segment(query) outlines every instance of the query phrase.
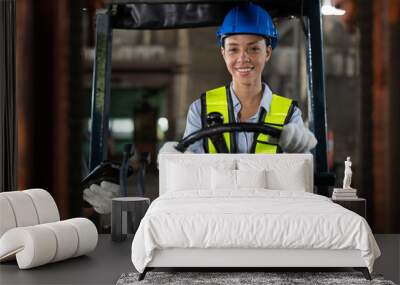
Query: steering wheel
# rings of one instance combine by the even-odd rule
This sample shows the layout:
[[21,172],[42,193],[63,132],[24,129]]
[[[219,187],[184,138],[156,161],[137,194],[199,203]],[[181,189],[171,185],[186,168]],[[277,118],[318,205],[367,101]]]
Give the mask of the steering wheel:
[[223,119],[220,113],[213,112],[209,114],[207,118],[207,122],[208,126],[197,131],[180,140],[175,148],[179,151],[184,152],[192,144],[199,140],[207,138],[211,139],[218,153],[229,153],[226,143],[223,137],[223,133],[230,132],[247,132],[260,133],[268,135],[274,138],[279,139],[281,134],[281,129],[277,128],[276,126],[263,123],[234,123],[222,124]]
[[[175,148],[182,153],[192,144],[201,139],[208,138],[212,141],[218,153],[229,153],[225,140],[223,137],[223,133],[228,132],[249,132],[266,134],[276,139],[280,139],[281,131],[282,130],[271,124],[259,123],[235,123],[223,124],[223,118],[221,114],[216,112],[212,112],[207,117],[207,124],[208,126],[197,131],[180,140]],[[334,186],[336,178],[334,173],[326,172],[322,172],[318,173],[314,173],[314,185],[323,187]]]

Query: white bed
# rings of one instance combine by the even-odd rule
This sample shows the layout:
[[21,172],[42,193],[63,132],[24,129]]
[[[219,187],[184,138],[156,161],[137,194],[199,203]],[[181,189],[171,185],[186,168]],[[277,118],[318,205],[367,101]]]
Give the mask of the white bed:
[[138,271],[145,274],[149,268],[160,267],[346,267],[361,268],[367,278],[372,270],[374,260],[381,254],[366,220],[358,215],[332,202],[328,198],[313,194],[313,160],[311,154],[283,154],[279,155],[229,154],[178,154],[169,143],[162,148],[158,157],[160,176],[160,197],[153,202],[142,221],[132,243],[132,262]]

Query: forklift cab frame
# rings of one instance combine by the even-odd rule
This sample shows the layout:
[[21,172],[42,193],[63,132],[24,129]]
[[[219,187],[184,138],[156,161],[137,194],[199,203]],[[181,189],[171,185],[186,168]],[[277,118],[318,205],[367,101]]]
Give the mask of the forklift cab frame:
[[[107,8],[96,11],[96,33],[95,56],[93,69],[91,111],[91,129],[89,163],[90,172],[103,161],[107,159],[107,144],[110,100],[112,31],[116,29],[173,29],[217,26],[221,24],[225,15],[233,6],[246,1],[234,0],[129,0],[109,0]],[[316,193],[327,196],[329,195],[327,185],[330,185],[332,180],[326,175],[328,171],[327,154],[327,130],[325,97],[322,29],[320,9],[320,0],[261,0],[253,2],[265,8],[273,18],[297,17],[301,20],[306,41],[306,50],[308,82],[307,92],[308,98],[308,110],[309,128],[316,136],[318,143],[314,152],[316,178],[314,182],[317,187]]]

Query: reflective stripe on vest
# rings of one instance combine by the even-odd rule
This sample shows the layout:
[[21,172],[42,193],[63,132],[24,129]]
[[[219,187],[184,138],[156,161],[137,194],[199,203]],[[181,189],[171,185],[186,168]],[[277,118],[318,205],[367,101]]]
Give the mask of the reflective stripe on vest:
[[[278,128],[282,128],[284,124],[288,122],[292,113],[293,106],[293,100],[274,94],[273,93],[270,108],[270,109],[266,116],[265,115],[264,123],[270,124],[274,124]],[[268,143],[269,136],[264,134],[255,134],[254,137],[252,149],[252,152],[257,153],[276,153],[280,152],[280,147],[276,144]]]
[[[223,115],[223,123],[225,124],[229,123],[229,119],[228,100],[227,91],[225,86],[210,90],[205,93],[206,111],[206,115],[212,112],[217,112]],[[229,152],[231,152],[231,142],[230,133],[224,133],[223,135],[228,148]],[[208,153],[216,153],[216,149],[210,139],[207,139]]]
[[[228,95],[227,89],[230,86],[224,86],[208,91],[202,95],[202,117],[203,127],[205,127],[207,115],[212,112],[220,112],[223,116],[223,123],[226,124],[230,122],[229,118],[234,118],[233,110],[233,106],[229,106],[228,102],[232,102]],[[294,106],[293,100],[274,94],[273,93],[269,112],[262,121],[266,123],[273,124],[278,128],[282,128],[284,124],[290,120]],[[268,143],[269,136],[267,135],[255,133],[253,143],[251,150],[252,153],[276,153],[281,151],[277,144]],[[230,153],[232,147],[231,143],[234,133],[225,133],[223,135],[229,151]],[[209,153],[216,153],[216,149],[210,139],[206,139],[205,151]],[[207,112],[203,112],[205,108]],[[231,110],[232,114],[228,111]]]

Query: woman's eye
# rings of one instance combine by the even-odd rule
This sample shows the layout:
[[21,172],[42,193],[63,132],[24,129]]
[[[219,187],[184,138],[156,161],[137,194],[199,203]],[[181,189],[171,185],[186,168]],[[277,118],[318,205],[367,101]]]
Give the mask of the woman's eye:
[[229,54],[230,53],[233,53],[237,52],[237,49],[235,48],[232,48],[228,49]]
[[261,49],[258,47],[253,47],[250,49],[254,52],[257,52]]

